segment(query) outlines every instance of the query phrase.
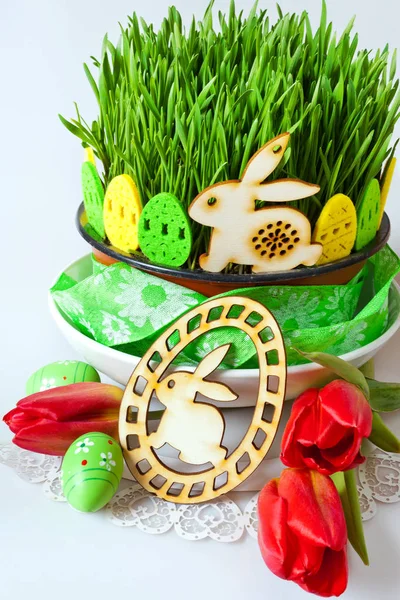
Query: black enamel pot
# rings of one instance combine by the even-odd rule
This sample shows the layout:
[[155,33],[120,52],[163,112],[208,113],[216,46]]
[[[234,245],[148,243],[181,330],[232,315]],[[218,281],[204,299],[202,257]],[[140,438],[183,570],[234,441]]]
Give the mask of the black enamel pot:
[[91,245],[96,259],[105,264],[110,264],[123,261],[133,267],[196,291],[208,297],[242,288],[271,285],[338,285],[347,283],[361,270],[367,259],[377,253],[388,241],[390,234],[390,220],[385,212],[380,227],[377,233],[375,239],[361,250],[337,261],[322,265],[310,267],[299,267],[290,271],[284,271],[260,274],[237,274],[209,273],[200,269],[192,270],[181,268],[172,268],[153,263],[139,253],[128,254],[114,247],[105,241],[99,241],[90,235],[85,227],[87,223],[83,202],[79,207],[76,217],[76,225],[82,237]]

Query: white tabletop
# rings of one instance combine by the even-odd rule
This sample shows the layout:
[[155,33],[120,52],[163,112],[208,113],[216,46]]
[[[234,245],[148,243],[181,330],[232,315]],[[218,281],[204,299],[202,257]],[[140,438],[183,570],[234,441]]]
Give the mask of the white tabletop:
[[[79,100],[84,112],[90,112],[94,107],[80,64],[91,54],[97,54],[105,31],[117,35],[117,22],[136,9],[148,19],[159,21],[170,1],[163,0],[141,3],[135,0],[51,2],[47,0],[16,0],[2,3],[0,19],[0,43],[3,58],[0,103],[2,122],[0,164],[6,167],[2,175],[1,230],[2,260],[0,276],[0,411],[3,415],[23,396],[26,379],[36,368],[55,360],[77,358],[63,339],[48,315],[46,296],[49,284],[64,265],[87,252],[87,247],[74,230],[74,214],[80,198],[80,146],[57,122],[57,111],[69,116],[73,113],[72,100]],[[228,598],[232,600],[298,599],[308,597],[300,589],[273,576],[263,564],[256,542],[248,536],[236,543],[222,544],[209,540],[194,542],[183,541],[173,533],[152,537],[133,528],[126,529],[115,527],[100,514],[84,515],[45,498],[39,485],[26,484],[9,468],[0,466],[0,594],[2,598],[39,600],[77,598],[109,599],[114,597],[189,600]],[[400,504],[380,506],[377,516],[364,526],[372,565],[365,568],[353,551],[349,550],[350,580],[345,600],[398,599],[400,587]],[[398,21],[392,0],[372,1],[328,0],[331,17],[340,29],[356,11],[362,44],[375,47],[398,43]],[[400,381],[399,354],[400,335],[400,331],[377,357],[377,375],[380,379]],[[400,210],[397,200],[400,184],[398,169],[388,204],[392,225],[398,225]],[[199,17],[208,1],[179,0],[174,3],[187,15],[195,10]],[[300,7],[310,10],[314,23],[320,10],[320,0],[303,0]],[[390,239],[394,250],[400,252],[400,231],[398,227]],[[299,9],[298,1],[283,0],[283,10]],[[11,436],[3,424],[0,428],[0,443],[8,442]],[[228,4],[225,0],[216,0],[217,8],[226,9]],[[242,505],[249,495],[238,495],[234,498]],[[247,8],[253,1],[242,0],[237,4]],[[394,423],[400,436],[400,421]]]

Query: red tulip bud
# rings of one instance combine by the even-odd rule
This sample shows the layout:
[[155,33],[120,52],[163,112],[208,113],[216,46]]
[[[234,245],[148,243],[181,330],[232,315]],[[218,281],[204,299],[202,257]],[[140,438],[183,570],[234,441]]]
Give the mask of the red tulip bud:
[[50,389],[33,394],[19,401],[16,407],[4,416],[3,420],[15,435],[13,442],[20,447],[35,452],[53,455],[64,455],[71,443],[83,434],[93,431],[105,433],[118,440],[118,419],[120,405],[124,391],[116,386],[101,383],[85,382]]
[[280,477],[269,482],[260,493],[258,501],[259,526],[258,539],[262,557],[269,568],[276,576],[293,581],[306,591],[325,597],[341,595],[347,587],[348,571],[346,549],[347,537],[346,524],[339,494],[330,478],[310,469],[285,469]]
[[308,467],[328,475],[341,471],[351,469],[365,460],[360,451],[362,440],[370,435],[372,426],[372,411],[364,395],[358,387],[343,380],[335,380],[320,390],[313,388],[301,394],[293,404],[292,411],[283,436],[281,458],[282,462],[289,467]]

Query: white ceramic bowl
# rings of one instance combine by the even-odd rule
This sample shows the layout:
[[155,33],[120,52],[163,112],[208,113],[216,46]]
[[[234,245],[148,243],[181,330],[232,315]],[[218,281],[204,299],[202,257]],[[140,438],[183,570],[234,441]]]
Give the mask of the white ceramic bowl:
[[[115,381],[125,386],[140,358],[122,352],[105,346],[91,339],[80,332],[62,316],[49,293],[49,301],[50,311],[59,328],[72,347],[85,358],[88,363]],[[258,369],[219,370],[214,374],[214,378],[224,382],[238,394],[238,400],[230,403],[230,407],[236,407],[253,406],[257,396],[258,382]],[[287,388],[286,399],[293,399],[309,387],[320,387],[329,381],[332,375],[330,371],[318,365],[308,364],[288,367],[287,376]],[[346,354],[341,357],[358,368],[375,355],[378,351],[395,333],[400,325],[400,315],[393,325],[381,336],[373,342]],[[91,255],[86,255],[62,270],[77,281],[81,281],[91,273]],[[391,287],[399,294],[400,287],[394,282]],[[222,405],[216,401],[217,407]]]

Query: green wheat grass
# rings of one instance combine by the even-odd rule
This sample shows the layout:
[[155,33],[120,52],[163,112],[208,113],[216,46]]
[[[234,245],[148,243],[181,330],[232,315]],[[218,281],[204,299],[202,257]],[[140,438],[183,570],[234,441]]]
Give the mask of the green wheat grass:
[[[339,191],[350,196],[357,207],[370,180],[380,174],[384,162],[394,151],[391,140],[400,105],[399,81],[396,77],[396,53],[390,54],[388,47],[374,53],[358,49],[358,34],[352,34],[354,18],[339,37],[327,19],[326,5],[323,1],[319,28],[313,32],[308,14],[283,14],[278,6],[278,20],[272,24],[266,10],[259,10],[257,2],[247,16],[237,11],[232,0],[228,16],[218,13],[218,23],[213,20],[213,1],[200,22],[194,20],[186,30],[177,9],[172,6],[158,31],[134,13],[115,47],[105,36],[100,60],[93,58],[93,67],[84,69],[99,106],[99,116],[89,125],[81,115],[76,104],[76,119],[60,118],[64,125],[86,145],[92,146],[104,169],[103,178],[105,186],[116,174],[129,173],[137,184],[143,203],[162,191],[172,192],[187,207],[200,191],[215,182],[239,178],[249,158],[266,142],[280,133],[288,131],[293,135],[282,162],[270,178],[292,177],[319,184],[322,189],[317,196],[294,203],[314,224],[326,200]],[[210,230],[193,222],[194,244],[189,262],[191,268],[197,267],[198,256],[206,251]]]

